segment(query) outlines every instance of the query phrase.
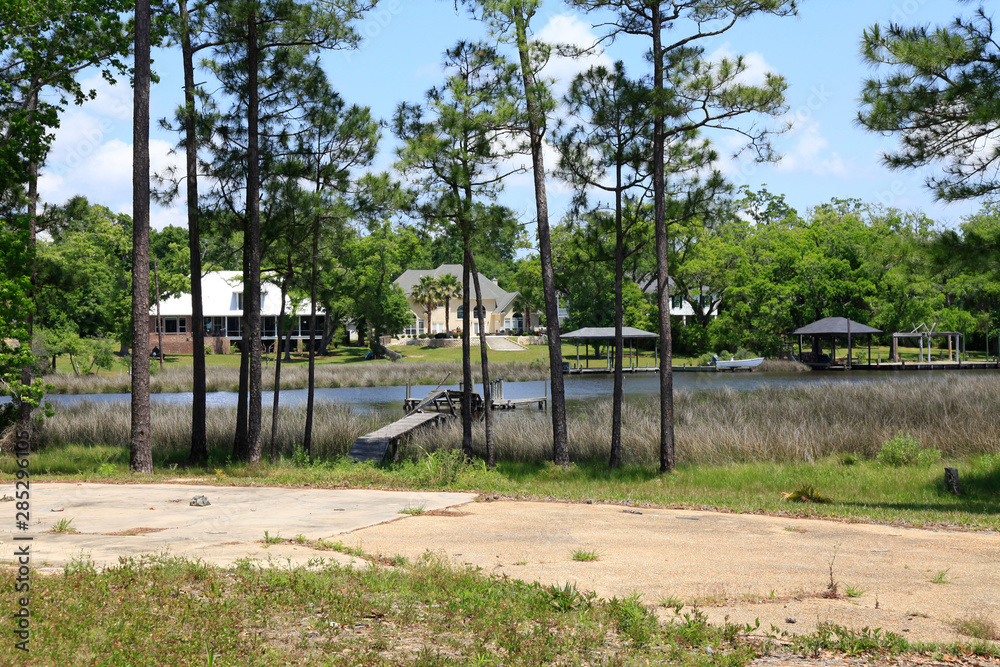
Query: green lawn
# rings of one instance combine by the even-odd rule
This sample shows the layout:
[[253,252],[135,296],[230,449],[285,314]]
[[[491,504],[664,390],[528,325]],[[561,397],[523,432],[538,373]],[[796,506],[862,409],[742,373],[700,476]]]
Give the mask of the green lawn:
[[[416,362],[449,362],[460,363],[462,358],[462,347],[440,348],[418,345],[401,345],[390,348],[403,355],[403,361]],[[548,348],[544,345],[530,345],[525,351],[507,352],[490,350],[488,354],[491,362],[537,362],[548,364]],[[369,352],[368,348],[340,346],[336,349],[329,349],[329,355],[315,358],[317,364],[342,364],[362,361]],[[592,347],[581,345],[579,349],[579,366],[606,367],[607,359],[604,349],[600,355],[595,355]],[[216,355],[206,355],[206,365],[210,367],[227,367],[238,368],[240,364],[240,354]],[[193,364],[193,355],[167,354],[164,358],[164,368],[182,368]],[[572,343],[562,343],[563,359],[575,367],[577,362],[577,346]],[[653,351],[636,352],[634,364],[638,366],[654,365]],[[56,372],[71,375],[73,371],[68,356],[63,355],[57,358]],[[282,363],[297,366],[308,364],[308,355],[304,353],[291,354],[291,361],[286,360]],[[109,376],[120,375],[125,369],[124,364],[111,370],[97,370],[95,374]],[[694,358],[684,357],[674,357],[674,365],[694,365]],[[474,363],[480,363],[480,357],[478,341],[473,341],[472,358]],[[267,363],[274,363],[274,355],[267,355]],[[626,350],[626,365],[628,365],[628,350]],[[365,363],[382,363],[378,361]]]

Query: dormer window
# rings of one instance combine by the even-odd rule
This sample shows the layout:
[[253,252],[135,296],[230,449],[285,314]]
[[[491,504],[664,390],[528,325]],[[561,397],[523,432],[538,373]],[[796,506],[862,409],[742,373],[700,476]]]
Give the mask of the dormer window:
[[244,292],[234,292],[233,294],[234,310],[242,311],[244,308]]

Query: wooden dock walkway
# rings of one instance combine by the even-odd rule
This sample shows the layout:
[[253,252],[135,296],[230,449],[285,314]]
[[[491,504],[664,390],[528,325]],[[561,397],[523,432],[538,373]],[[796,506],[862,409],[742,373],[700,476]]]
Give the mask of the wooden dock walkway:
[[421,427],[433,424],[440,424],[450,418],[447,414],[436,413],[414,412],[395,422],[366,435],[358,437],[353,444],[348,457],[355,461],[381,461],[390,457],[394,458],[398,441]]
[[[457,390],[437,390],[431,392],[422,399],[408,398],[404,400],[404,411],[409,413],[420,410],[433,410],[439,413],[447,413],[453,415],[460,413],[462,392]],[[482,411],[482,396],[474,391],[472,397],[472,412]]]
[[[405,412],[411,412],[421,410],[431,410],[456,416],[460,415],[462,391],[449,389],[443,390],[435,389],[421,399],[410,397],[408,388],[403,407]],[[540,410],[546,409],[548,401],[547,395],[542,397],[514,398],[508,399],[504,397],[503,389],[504,381],[500,378],[491,382],[491,405],[494,410],[513,410],[520,406],[537,405]],[[481,413],[484,408],[484,398],[477,392],[472,392],[472,413]]]

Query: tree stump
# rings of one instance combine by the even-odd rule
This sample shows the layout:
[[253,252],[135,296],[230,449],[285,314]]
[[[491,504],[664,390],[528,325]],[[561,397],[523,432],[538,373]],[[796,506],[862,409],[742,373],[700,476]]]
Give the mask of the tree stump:
[[961,495],[961,490],[959,478],[959,474],[957,468],[949,467],[944,467],[945,474],[945,478],[944,478],[946,489],[951,493],[955,495]]

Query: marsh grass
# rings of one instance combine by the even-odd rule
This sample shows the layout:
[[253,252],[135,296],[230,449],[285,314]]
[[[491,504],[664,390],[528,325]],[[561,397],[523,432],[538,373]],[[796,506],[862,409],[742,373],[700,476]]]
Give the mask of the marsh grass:
[[[872,460],[902,432],[925,453],[951,460],[980,455],[992,456],[1000,471],[1000,416],[992,397],[1000,393],[1000,377],[960,377],[931,391],[920,381],[861,384],[816,385],[743,391],[724,388],[705,393],[677,392],[675,399],[675,435],[677,458],[680,465],[722,465],[759,462],[790,463],[817,461],[836,456],[846,464]],[[62,408],[44,423],[39,440],[43,446],[74,444],[127,447],[129,440],[129,406],[124,403],[83,403]],[[497,457],[500,461],[542,463],[550,458],[552,449],[550,416],[527,409],[497,415],[495,437]],[[313,459],[330,459],[345,455],[356,437],[381,427],[394,418],[377,412],[357,412],[345,406],[320,401],[316,408]],[[623,452],[625,463],[649,465],[659,462],[659,419],[657,403],[650,399],[624,402],[623,411]],[[576,462],[605,458],[608,448],[611,401],[598,401],[570,415],[568,426],[571,458]],[[162,453],[187,449],[191,425],[189,407],[159,403],[153,406],[153,448]],[[416,460],[436,451],[460,449],[462,434],[457,420],[440,428],[421,431],[401,447],[401,457]],[[302,438],[306,408],[293,407],[280,409],[277,451],[288,454]],[[235,408],[209,409],[207,427],[210,448],[230,448],[235,421]],[[483,443],[482,423],[474,424],[474,442]],[[263,433],[270,434],[270,410],[264,410]],[[1000,482],[988,474],[978,482],[1000,487]]]
[[[983,375],[974,377],[960,377],[929,392],[927,384],[917,380],[864,384],[823,384],[741,391],[727,388],[701,393],[679,391],[674,395],[676,459],[683,464],[714,465],[761,461],[789,463],[815,461],[844,454],[870,461],[900,430],[910,434],[927,450],[939,450],[946,459],[1000,452],[1000,411],[996,411],[993,397],[1000,393],[1000,377]],[[496,419],[496,453],[500,460],[534,462],[548,460],[552,448],[548,415],[526,411]],[[623,407],[623,457],[629,463],[654,464],[659,461],[659,406],[651,399],[626,402]],[[572,459],[579,461],[605,457],[609,447],[611,401],[599,401],[572,415],[567,424]],[[460,447],[462,431],[457,424],[413,438],[414,448]]]
[[[85,402],[59,409],[53,417],[45,422],[39,438],[42,447],[57,447],[71,444],[128,449],[130,434],[130,414],[128,403],[94,403]],[[339,404],[320,402],[315,405],[313,436],[313,458],[330,459],[346,455],[355,438],[383,426],[388,419],[377,412],[361,414]],[[190,447],[191,414],[188,406],[155,403],[152,407],[152,439],[155,451],[162,453],[183,452]],[[207,411],[206,425],[209,450],[231,448],[236,418],[236,408],[214,408]],[[296,445],[302,441],[305,418],[305,406],[280,409],[277,450],[280,454],[292,456]],[[263,417],[264,449],[266,458],[270,448],[271,412],[265,409]],[[71,461],[54,462],[53,472],[66,472],[74,467]],[[102,448],[105,463],[121,460]]]

